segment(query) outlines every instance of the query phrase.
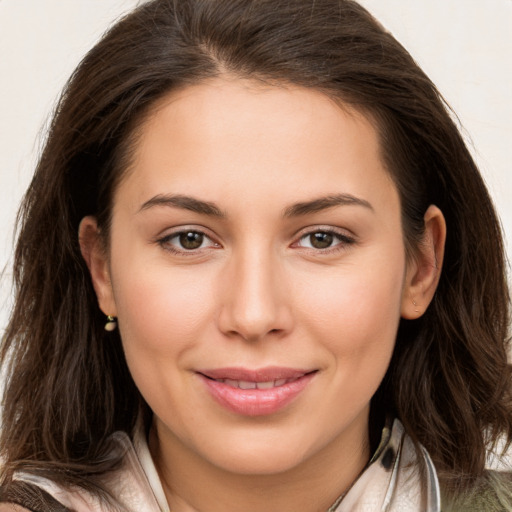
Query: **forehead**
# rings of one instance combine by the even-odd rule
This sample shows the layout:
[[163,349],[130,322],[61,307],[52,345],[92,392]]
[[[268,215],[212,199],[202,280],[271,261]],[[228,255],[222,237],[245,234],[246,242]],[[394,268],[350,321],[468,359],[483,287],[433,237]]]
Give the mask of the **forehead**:
[[275,196],[276,200],[293,202],[306,196],[346,191],[358,195],[386,193],[395,188],[381,161],[378,135],[371,120],[361,113],[337,102],[317,91],[291,86],[269,86],[248,80],[216,79],[202,84],[187,87],[169,94],[159,102],[139,128],[137,141],[130,170],[117,192],[130,192],[133,201],[140,204],[150,196],[161,193],[206,194],[214,201],[243,195],[246,201],[257,200],[264,188],[266,196]]

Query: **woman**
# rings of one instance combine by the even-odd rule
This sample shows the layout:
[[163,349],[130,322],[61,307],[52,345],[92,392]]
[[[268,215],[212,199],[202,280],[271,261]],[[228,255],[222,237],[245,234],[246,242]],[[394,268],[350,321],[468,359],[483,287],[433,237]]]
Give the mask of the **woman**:
[[508,474],[485,471],[486,456],[512,435],[509,370],[507,354],[508,296],[499,223],[484,184],[436,89],[405,51],[362,7],[348,0],[158,0],[145,4],[117,24],[81,63],[63,95],[35,176],[23,204],[15,267],[17,299],[1,352],[8,374],[0,445],[4,459],[1,510],[259,511],[454,510],[508,510]]

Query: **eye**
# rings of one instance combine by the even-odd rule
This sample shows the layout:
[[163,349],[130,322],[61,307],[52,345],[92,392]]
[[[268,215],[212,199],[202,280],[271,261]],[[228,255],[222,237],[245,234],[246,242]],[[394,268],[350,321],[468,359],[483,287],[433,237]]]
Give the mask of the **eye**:
[[346,235],[328,230],[319,230],[307,233],[300,238],[297,244],[300,247],[308,248],[310,249],[325,250],[354,243],[354,239]]
[[216,247],[219,245],[202,232],[194,230],[184,230],[166,236],[157,241],[158,243],[167,250],[171,250],[172,252],[183,253],[195,251],[208,247]]
[[174,237],[181,247],[187,250],[192,250],[201,248],[203,244],[205,239],[205,235],[201,233],[192,231],[188,231],[179,234]]
[[312,247],[318,249],[325,249],[331,247],[335,241],[335,237],[332,233],[322,232],[315,232],[304,237],[311,248]]

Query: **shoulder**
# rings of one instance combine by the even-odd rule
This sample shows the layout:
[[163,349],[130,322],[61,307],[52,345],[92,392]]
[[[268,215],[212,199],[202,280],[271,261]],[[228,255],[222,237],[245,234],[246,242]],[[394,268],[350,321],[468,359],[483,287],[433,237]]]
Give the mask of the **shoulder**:
[[0,487],[0,512],[70,512],[74,510],[89,511],[112,510],[124,510],[133,512],[141,510],[139,504],[144,504],[147,512],[156,512],[160,510],[151,485],[148,481],[134,445],[129,436],[122,432],[117,432],[111,435],[113,442],[111,448],[113,460],[120,461],[113,469],[106,471],[90,481],[94,486],[85,487],[75,483],[68,483],[35,473],[21,471],[14,474],[12,481]]
[[480,477],[475,482],[473,486],[455,498],[450,499],[449,495],[444,495],[443,506],[443,511],[448,512],[479,512],[483,511],[504,512],[509,512],[512,508],[512,473],[488,470]]
[[42,486],[40,486],[34,483],[21,480],[14,480],[5,484],[0,487],[0,512],[23,512],[28,510],[30,512],[71,512],[71,510],[64,505]]

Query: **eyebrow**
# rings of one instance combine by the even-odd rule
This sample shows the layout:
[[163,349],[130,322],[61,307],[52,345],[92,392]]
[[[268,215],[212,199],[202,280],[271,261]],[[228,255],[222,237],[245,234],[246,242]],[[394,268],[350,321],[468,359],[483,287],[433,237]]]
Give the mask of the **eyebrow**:
[[225,218],[226,214],[219,209],[214,203],[197,199],[193,197],[184,195],[157,195],[145,202],[141,207],[139,211],[144,211],[156,206],[164,206],[175,207],[191,211],[197,213],[209,216],[221,218]]
[[364,207],[374,212],[373,206],[367,201],[349,194],[336,194],[311,200],[311,201],[297,203],[285,209],[284,213],[284,217],[295,217],[317,212],[339,206],[355,205]]
[[[156,206],[160,206],[175,207],[191,211],[200,214],[220,218],[225,218],[228,216],[214,203],[197,199],[191,196],[181,195],[157,195],[143,203],[139,211],[144,211]],[[339,206],[355,205],[364,207],[374,212],[374,210],[371,204],[367,201],[349,194],[336,194],[314,199],[310,201],[302,202],[291,205],[284,210],[283,217],[294,217],[301,216]]]

